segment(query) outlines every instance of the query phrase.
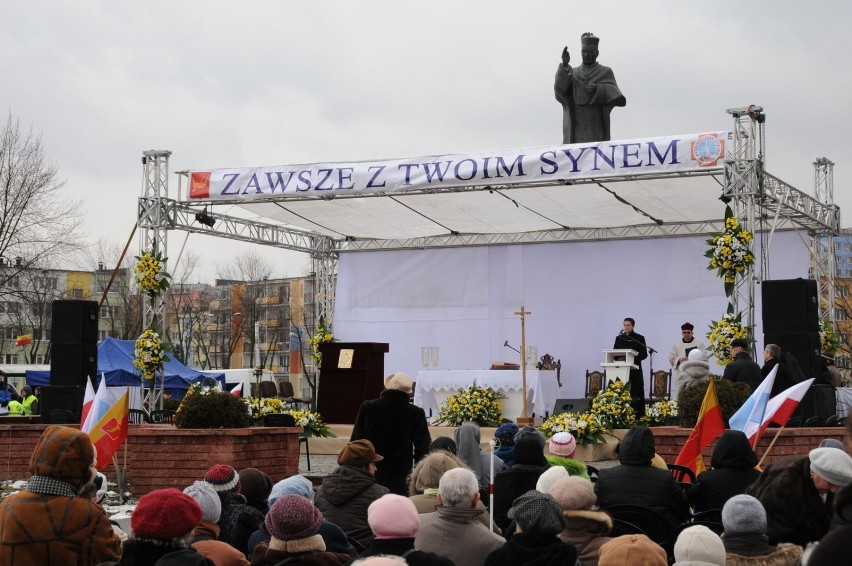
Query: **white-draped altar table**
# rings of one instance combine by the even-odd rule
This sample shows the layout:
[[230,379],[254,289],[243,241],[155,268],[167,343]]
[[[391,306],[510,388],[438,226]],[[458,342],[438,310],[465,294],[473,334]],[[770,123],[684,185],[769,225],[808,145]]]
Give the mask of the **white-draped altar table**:
[[[450,396],[462,389],[475,385],[496,390],[506,395],[507,399],[503,400],[503,417],[513,419],[522,416],[523,400],[521,396],[522,384],[521,370],[424,370],[417,373],[414,404],[424,409],[428,416],[437,416],[440,405]],[[552,411],[559,394],[559,388],[556,377],[556,370],[527,370],[527,402],[528,414],[543,418]]]

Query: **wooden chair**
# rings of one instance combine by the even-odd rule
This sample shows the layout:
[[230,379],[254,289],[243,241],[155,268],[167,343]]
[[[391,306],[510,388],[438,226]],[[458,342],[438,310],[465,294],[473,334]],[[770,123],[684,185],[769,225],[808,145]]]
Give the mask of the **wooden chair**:
[[605,389],[607,384],[605,375],[602,371],[596,370],[592,371],[586,370],[586,383],[585,396],[590,399],[596,397],[601,391]]
[[807,418],[804,422],[803,427],[816,427],[820,426],[820,415],[814,415]]
[[674,541],[673,537],[676,527],[663,515],[653,509],[639,505],[625,504],[618,504],[604,509],[613,520],[613,528],[609,536],[615,537],[627,534],[644,534],[665,549],[670,556]]
[[828,427],[834,427],[839,426],[839,419],[836,414],[833,414],[828,416],[825,422],[825,426]]
[[259,398],[274,398],[278,396],[277,388],[275,383],[271,381],[262,381],[259,385]]
[[790,418],[787,422],[785,426],[787,428],[802,427],[802,418],[799,414]]
[[667,400],[671,398],[671,390],[672,370],[656,370],[651,377],[651,387],[649,393],[649,399],[651,403],[666,399]]
[[158,424],[173,424],[176,411],[172,410],[157,410],[151,411],[150,416],[150,422]]
[[[272,413],[264,416],[263,419],[263,425],[267,427],[297,427],[294,416],[286,413]],[[310,459],[309,445],[307,435],[303,432],[299,437],[300,444],[304,443],[306,452],[307,467],[309,471],[311,470]]]
[[289,403],[308,405],[310,407],[312,404],[312,399],[296,398],[294,395],[294,391],[293,384],[288,381],[280,381],[278,385],[279,389],[279,397],[283,400]]
[[146,411],[138,409],[129,409],[129,415],[128,417],[129,423],[136,424],[141,424],[151,422],[148,414]]
[[709,509],[692,515],[689,521],[689,525],[703,525],[709,528],[717,534],[721,535],[724,531],[724,527],[722,523],[722,509]]

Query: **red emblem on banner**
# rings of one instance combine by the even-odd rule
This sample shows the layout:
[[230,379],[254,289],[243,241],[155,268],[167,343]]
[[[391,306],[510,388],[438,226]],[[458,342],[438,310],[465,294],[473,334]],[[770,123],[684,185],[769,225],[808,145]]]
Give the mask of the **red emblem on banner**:
[[718,164],[718,159],[724,155],[724,140],[719,138],[717,134],[713,133],[709,134],[701,134],[696,141],[691,142],[690,147],[690,156],[692,160],[697,162],[700,167],[714,166]]
[[209,198],[210,172],[191,172],[189,198]]

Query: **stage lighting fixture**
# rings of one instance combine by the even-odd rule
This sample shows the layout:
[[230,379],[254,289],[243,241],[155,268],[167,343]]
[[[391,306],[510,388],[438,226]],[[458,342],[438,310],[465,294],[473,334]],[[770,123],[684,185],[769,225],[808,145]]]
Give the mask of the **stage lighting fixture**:
[[201,212],[195,214],[195,219],[196,221],[205,226],[212,228],[214,227],[216,221],[212,217],[207,214],[207,207]]
[[719,200],[726,204],[730,203],[732,199],[730,196],[723,194],[719,197]]

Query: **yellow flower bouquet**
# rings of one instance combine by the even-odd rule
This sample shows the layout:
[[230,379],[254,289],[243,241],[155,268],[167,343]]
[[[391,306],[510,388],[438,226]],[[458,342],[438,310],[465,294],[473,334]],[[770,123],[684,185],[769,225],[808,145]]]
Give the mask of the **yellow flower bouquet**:
[[592,415],[596,415],[609,429],[622,428],[628,428],[635,423],[635,413],[631,405],[631,395],[626,383],[617,379],[610,382],[610,384],[593,399],[591,407],[589,411]]
[[749,328],[743,325],[742,320],[742,313],[736,313],[732,312],[732,307],[729,307],[729,312],[724,315],[719,321],[712,321],[710,332],[707,335],[709,343],[708,352],[717,359],[717,363],[723,366],[729,364],[733,359],[730,352],[731,346],[731,342],[735,339],[742,339],[751,340]]
[[261,398],[254,397],[243,399],[246,404],[252,420],[260,423],[265,415],[272,414],[289,414],[293,416],[297,426],[303,427],[306,435],[321,437],[335,437],[326,423],[324,423],[319,413],[312,412],[307,410],[293,408],[282,400],[277,398]]
[[578,445],[600,444],[605,442],[605,435],[610,431],[599,415],[592,414],[588,412],[580,414],[568,412],[552,415],[542,423],[539,429],[546,437],[550,437],[559,432],[570,432]]
[[655,426],[671,425],[675,424],[678,414],[678,405],[676,400],[662,400],[652,404],[648,409],[645,416],[641,417],[640,421],[642,425],[650,427]]
[[314,335],[310,340],[310,354],[311,358],[316,365],[319,366],[322,358],[322,355],[319,349],[320,344],[334,341],[333,333],[331,327],[326,326],[324,319],[321,315],[319,321],[319,325],[317,330]]
[[707,269],[717,271],[718,277],[723,278],[726,296],[731,296],[737,276],[744,274],[747,268],[754,264],[755,257],[749,246],[753,238],[752,234],[743,228],[734,215],[730,207],[726,205],[724,232],[712,233],[706,243],[711,247],[705,253],[705,257],[710,259]]
[[482,426],[490,426],[495,427],[499,425],[501,421],[503,407],[501,401],[506,396],[489,388],[484,388],[476,386],[472,386],[452,395],[440,406],[439,413],[435,421],[436,424],[447,424],[453,426],[459,426],[466,422],[475,422]]
[[146,251],[140,256],[136,256],[137,262],[134,270],[138,287],[140,291],[146,294],[151,298],[155,298],[166,291],[170,285],[170,275],[163,269],[167,258],[163,257],[155,248],[151,251]]
[[166,348],[158,333],[149,328],[144,331],[135,342],[135,348],[133,364],[140,372],[140,374],[144,380],[152,380],[158,372],[162,371],[166,357]]
[[820,349],[822,353],[831,356],[835,356],[839,343],[839,338],[829,319],[822,319],[819,333],[820,337]]

